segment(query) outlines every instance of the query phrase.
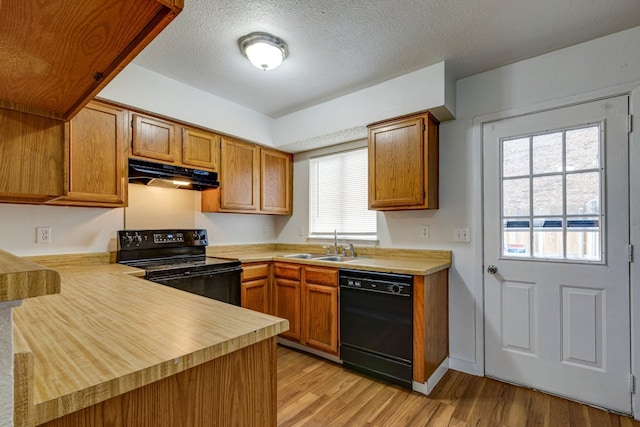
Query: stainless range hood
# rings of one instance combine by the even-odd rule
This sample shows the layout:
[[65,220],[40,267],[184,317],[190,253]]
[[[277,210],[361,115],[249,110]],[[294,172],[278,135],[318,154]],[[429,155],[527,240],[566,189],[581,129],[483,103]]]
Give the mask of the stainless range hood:
[[214,189],[219,187],[218,174],[214,172],[159,163],[150,162],[137,159],[129,159],[129,182],[132,183],[170,188],[186,189],[199,191],[209,189]]

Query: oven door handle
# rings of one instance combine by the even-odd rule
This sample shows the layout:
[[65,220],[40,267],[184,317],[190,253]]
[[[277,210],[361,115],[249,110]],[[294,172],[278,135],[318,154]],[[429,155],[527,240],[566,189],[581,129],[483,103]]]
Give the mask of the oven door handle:
[[188,278],[204,277],[208,277],[230,273],[241,272],[243,270],[239,267],[229,267],[231,268],[218,269],[214,270],[190,271],[185,271],[181,273],[174,274],[158,275],[154,275],[145,279],[155,282],[159,282],[169,280]]

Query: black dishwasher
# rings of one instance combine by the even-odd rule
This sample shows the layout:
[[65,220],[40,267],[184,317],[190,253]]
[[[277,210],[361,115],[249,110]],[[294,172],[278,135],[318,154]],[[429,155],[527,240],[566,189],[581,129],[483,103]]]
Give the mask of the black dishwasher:
[[344,366],[410,388],[412,387],[413,336],[412,306],[413,298],[413,276],[396,274],[341,269],[339,274],[340,290],[340,325],[341,357]]

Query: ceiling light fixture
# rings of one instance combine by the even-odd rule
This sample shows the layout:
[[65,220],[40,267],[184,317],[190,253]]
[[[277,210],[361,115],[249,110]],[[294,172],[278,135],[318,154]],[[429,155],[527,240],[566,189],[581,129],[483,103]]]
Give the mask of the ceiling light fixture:
[[239,38],[238,42],[240,49],[253,65],[263,70],[271,70],[279,66],[288,55],[288,48],[286,43],[281,39],[270,34],[262,32],[255,32]]

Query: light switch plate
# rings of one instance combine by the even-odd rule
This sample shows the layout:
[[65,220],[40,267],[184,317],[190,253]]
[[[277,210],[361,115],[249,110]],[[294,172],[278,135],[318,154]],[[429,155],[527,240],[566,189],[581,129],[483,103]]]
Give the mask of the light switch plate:
[[469,243],[470,241],[470,229],[468,228],[456,228],[454,231],[454,241],[456,242],[465,243]]

